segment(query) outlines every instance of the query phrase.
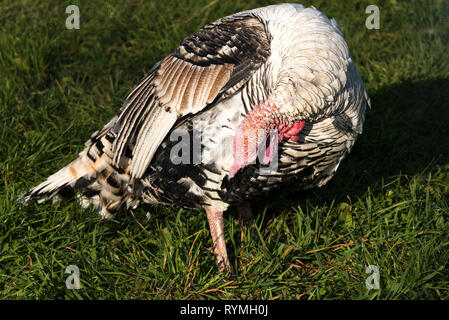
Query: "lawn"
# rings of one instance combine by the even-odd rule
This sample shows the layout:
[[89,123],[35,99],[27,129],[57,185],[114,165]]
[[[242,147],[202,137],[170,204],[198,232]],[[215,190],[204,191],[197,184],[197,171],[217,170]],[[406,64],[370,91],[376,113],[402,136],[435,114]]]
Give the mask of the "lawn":
[[[323,188],[273,199],[255,207],[256,221],[250,228],[240,227],[236,210],[229,210],[225,216],[226,242],[237,277],[230,278],[218,272],[214,256],[210,253],[211,241],[205,213],[190,212],[176,207],[150,209],[151,217],[148,222],[145,209],[122,210],[114,221],[101,220],[92,209],[84,209],[75,202],[34,204],[24,207],[16,200],[18,196],[76,157],[91,133],[102,127],[118,111],[130,90],[155,63],[173,50],[183,38],[208,23],[228,14],[276,2],[251,0],[103,1],[59,1],[5,0],[0,6],[0,299],[449,299],[449,1],[304,1],[336,19],[341,26],[372,101],[372,107],[367,113],[364,132],[331,181]],[[67,30],[65,7],[74,3],[80,7],[80,29]],[[376,3],[380,10],[380,29],[367,30],[365,7]],[[79,266],[81,289],[66,289],[66,268],[69,264]],[[368,264],[379,267],[380,289],[368,289],[365,283]]]

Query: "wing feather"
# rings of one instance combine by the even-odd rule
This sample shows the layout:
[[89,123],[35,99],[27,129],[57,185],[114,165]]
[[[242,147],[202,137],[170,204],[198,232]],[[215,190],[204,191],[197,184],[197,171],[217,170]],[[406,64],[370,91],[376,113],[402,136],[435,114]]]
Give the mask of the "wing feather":
[[133,90],[128,97],[114,127],[117,136],[113,146],[114,156],[113,161],[115,165],[119,164],[127,146],[132,149],[131,172],[131,181],[142,176],[145,172],[159,146],[178,120],[188,115],[197,113],[241,88],[267,59],[270,53],[269,36],[262,21],[249,13],[245,15],[229,16],[204,27],[194,34],[186,38],[173,53],[155,65],[139,84]]

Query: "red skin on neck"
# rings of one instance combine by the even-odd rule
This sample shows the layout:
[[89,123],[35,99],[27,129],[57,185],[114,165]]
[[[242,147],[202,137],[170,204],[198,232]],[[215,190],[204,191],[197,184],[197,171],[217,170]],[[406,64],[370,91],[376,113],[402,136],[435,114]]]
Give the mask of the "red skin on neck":
[[265,155],[263,161],[266,164],[272,161],[275,152],[273,152],[277,146],[274,145],[273,132],[277,133],[277,144],[284,140],[288,140],[296,142],[299,140],[299,135],[304,126],[305,121],[293,122],[284,116],[280,114],[278,107],[268,99],[263,101],[252,110],[248,114],[239,126],[238,131],[233,140],[233,149],[234,163],[229,172],[230,177],[233,177],[237,171],[254,161],[257,157],[258,151],[257,149],[265,138],[266,139],[267,147],[265,151]]

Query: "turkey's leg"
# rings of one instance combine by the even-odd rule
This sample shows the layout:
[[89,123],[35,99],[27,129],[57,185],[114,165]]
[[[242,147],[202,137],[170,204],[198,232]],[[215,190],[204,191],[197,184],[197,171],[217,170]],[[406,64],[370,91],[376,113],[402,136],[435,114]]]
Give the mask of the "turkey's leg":
[[225,240],[224,236],[223,217],[223,213],[211,207],[207,207],[206,212],[207,216],[213,244],[213,251],[217,259],[220,271],[231,271],[231,266],[228,258]]
[[244,226],[249,226],[251,225],[253,221],[253,217],[250,205],[247,203],[242,203],[237,206],[237,210],[238,210],[240,224]]

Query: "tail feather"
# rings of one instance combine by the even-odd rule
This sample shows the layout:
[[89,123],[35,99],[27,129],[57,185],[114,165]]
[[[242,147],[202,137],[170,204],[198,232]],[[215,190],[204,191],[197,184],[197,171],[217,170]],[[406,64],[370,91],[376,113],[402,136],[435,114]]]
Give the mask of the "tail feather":
[[55,173],[48,177],[45,181],[29,190],[28,192],[21,197],[22,203],[26,203],[30,201],[36,201],[39,203],[49,199],[54,199],[67,198],[73,195],[76,189],[86,188],[96,176],[96,171],[89,162],[86,156],[87,150],[84,150],[77,159]]
[[25,204],[31,201],[35,201],[39,203],[50,199],[57,200],[76,195],[82,206],[93,205],[99,209],[101,215],[108,218],[112,217],[124,201],[130,201],[127,191],[127,186],[129,182],[129,172],[128,168],[130,160],[129,158],[123,158],[120,164],[120,168],[115,167],[112,163],[112,144],[115,138],[115,133],[110,130],[114,123],[115,117],[104,128],[93,135],[90,140],[86,142],[87,148],[80,153],[78,158],[66,166],[49,177],[43,182],[30,190],[18,199]]

